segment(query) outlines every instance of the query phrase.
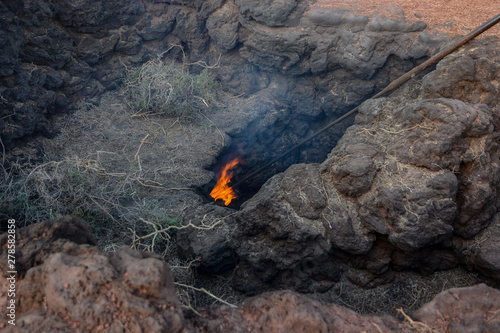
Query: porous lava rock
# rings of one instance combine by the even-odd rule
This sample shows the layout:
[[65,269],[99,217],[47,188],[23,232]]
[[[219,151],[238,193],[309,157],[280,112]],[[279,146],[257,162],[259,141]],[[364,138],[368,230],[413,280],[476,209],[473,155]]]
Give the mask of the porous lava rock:
[[179,248],[178,254],[185,260],[196,260],[196,264],[202,269],[212,274],[216,274],[224,272],[231,269],[236,265],[237,259],[233,249],[229,246],[228,235],[235,224],[232,216],[235,212],[228,214],[228,210],[218,206],[212,205],[200,205],[186,213],[183,219],[185,222],[184,228],[177,232],[176,243]]
[[[310,332],[392,332],[411,331],[422,328],[451,332],[497,332],[500,328],[499,314],[500,292],[483,284],[465,288],[452,289],[441,292],[429,303],[421,307],[414,315],[415,321],[402,320],[391,315],[362,315],[338,305],[324,303],[292,291],[278,291],[266,293],[245,300],[239,306],[217,305],[195,309],[198,314],[188,310],[183,312],[177,299],[168,265],[156,255],[124,248],[112,253],[103,253],[96,247],[88,223],[78,218],[69,216],[56,220],[41,222],[17,230],[18,241],[16,248],[24,269],[16,281],[16,326],[9,324],[5,306],[0,307],[0,330],[7,332],[47,331],[70,332],[249,332],[285,332],[289,333]],[[0,234],[0,268],[6,273],[7,233]],[[6,300],[9,286],[5,278],[0,283],[0,295]],[[37,261],[25,259],[37,257]]]
[[[230,244],[237,252],[240,261],[236,273],[236,288],[254,295],[259,290],[266,290],[266,284],[278,288],[287,286],[302,291],[319,288],[326,288],[322,284],[323,279],[329,282],[337,281],[339,277],[339,270],[335,262],[329,255],[333,246],[326,236],[327,230],[320,220],[320,212],[327,207],[327,198],[316,166],[293,165],[285,172],[274,177],[250,200],[246,202],[236,217],[236,226],[230,236]],[[348,236],[356,237],[349,228],[338,232]],[[307,277],[318,277],[313,280]]]
[[329,305],[290,291],[280,291],[263,294],[246,300],[236,309],[225,306],[211,307],[204,310],[201,317],[194,317],[189,322],[192,332],[260,332],[264,331],[275,332],[340,332],[344,331],[355,332],[399,332],[400,324],[395,318],[388,315],[382,316],[363,316],[352,311],[336,305]]
[[[496,230],[495,216],[499,208],[500,171],[498,143],[499,132],[497,72],[489,73],[500,64],[500,42],[496,37],[480,42],[475,42],[442,61],[422,82],[413,81],[392,96],[367,101],[361,105],[354,125],[349,128],[325,161],[319,165],[296,165],[270,179],[255,196],[244,204],[236,217],[237,225],[233,230],[230,243],[240,258],[235,286],[251,294],[266,286],[301,290],[311,288],[320,281],[335,281],[342,272],[353,282],[362,286],[372,286],[389,281],[393,270],[415,269],[425,274],[454,267],[460,262],[475,266],[490,277],[498,278],[497,255],[500,251]],[[480,239],[491,241],[478,247],[473,257],[462,254]],[[467,86],[466,93],[461,89],[447,89],[455,86]],[[488,226],[490,231],[477,235]],[[464,239],[476,239],[464,244]],[[372,259],[356,260],[362,256]]]
[[192,317],[188,322],[190,330],[194,332],[260,332],[264,330],[275,332],[405,332],[431,331],[463,333],[468,332],[497,332],[500,328],[498,305],[500,292],[483,284],[470,287],[451,289],[441,292],[430,302],[421,307],[414,315],[414,320],[403,323],[390,315],[374,316],[362,316],[352,311],[336,305],[322,303],[318,301],[290,291],[282,291],[263,294],[246,300],[236,309],[225,306],[215,306],[205,309],[202,317]]
[[[27,136],[41,134],[50,137],[57,135],[51,125],[54,113],[71,111],[83,103],[97,104],[102,93],[119,85],[125,71],[160,55],[171,60],[206,63],[219,68],[213,71],[219,78],[224,89],[235,95],[250,96],[272,85],[279,86],[267,99],[281,105],[293,121],[277,119],[280,124],[272,134],[264,133],[270,151],[280,151],[314,130],[324,118],[343,113],[350,107],[359,103],[387,84],[390,80],[438,50],[446,36],[428,35],[423,22],[407,22],[402,11],[394,7],[388,7],[372,15],[358,15],[342,9],[320,7],[306,0],[202,1],[110,1],[94,0],[82,2],[64,0],[44,1],[4,1],[0,3],[0,45],[3,51],[0,57],[0,137],[7,152]],[[318,162],[324,159],[329,150],[322,142],[332,146],[340,135],[323,135],[309,148],[308,159]],[[249,122],[264,116],[269,110],[263,105]],[[257,133],[243,131],[239,137],[256,136],[268,130],[261,127]],[[263,156],[257,163],[262,163],[268,156]],[[190,66],[196,72],[200,67]]]
[[[44,331],[120,332],[124,331],[137,332],[141,331],[158,332],[162,331],[175,332],[184,332],[184,320],[175,292],[169,268],[159,256],[151,253],[139,252],[124,248],[112,253],[102,253],[96,246],[88,224],[80,219],[73,217],[66,217],[58,220],[43,222],[18,230],[16,247],[17,269],[19,276],[16,281],[16,317],[15,326],[9,324],[5,306],[0,311],[2,318],[1,327],[8,332]],[[0,236],[1,255],[2,261],[0,265],[4,273],[12,269],[7,269],[7,232]],[[2,279],[0,286],[2,299],[7,299],[8,283],[7,279]]]
[[496,280],[500,280],[500,253],[499,249],[500,239],[500,213],[497,213],[492,219],[491,223],[483,230],[473,238],[464,240],[464,239],[457,238],[455,248],[456,254],[465,265],[470,268],[474,268],[486,275],[491,277]]
[[414,313],[414,318],[419,321],[424,322],[430,327],[434,328],[442,332],[458,333],[475,332],[497,332],[500,328],[499,312],[500,296],[500,292],[483,284],[465,288],[455,288],[449,289],[440,293],[430,302],[425,305]]
[[[46,221],[43,223],[38,223],[33,225],[28,228],[21,228],[16,231],[16,264],[15,269],[19,275],[24,276],[29,268],[36,266],[44,262],[45,259],[54,253],[63,251],[69,244],[86,244],[95,246],[97,243],[87,222],[80,219],[68,217],[63,217],[62,219]],[[5,233],[0,236],[0,244],[7,244],[9,234]],[[7,252],[2,252],[2,265],[7,264]]]

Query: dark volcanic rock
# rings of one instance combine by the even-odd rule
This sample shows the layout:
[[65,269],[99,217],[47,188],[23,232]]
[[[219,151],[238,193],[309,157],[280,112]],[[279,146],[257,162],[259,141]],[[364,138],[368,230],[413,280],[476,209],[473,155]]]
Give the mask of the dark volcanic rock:
[[228,1],[226,4],[207,19],[207,26],[208,32],[218,47],[223,51],[228,51],[234,48],[238,40],[238,31],[239,25],[237,12],[238,10],[234,4]]
[[[346,146],[341,152],[341,156],[335,156],[336,163],[331,163],[329,171],[337,185],[336,187],[339,192],[347,196],[356,197],[368,191],[371,187],[377,171],[375,160],[375,156],[381,152],[374,146],[363,142]],[[378,159],[384,159],[381,155]],[[378,165],[382,164],[378,160]],[[331,160],[334,154],[330,156]]]
[[[300,164],[273,178],[230,219],[234,220],[199,237],[196,232],[184,230],[179,244],[188,260],[201,256],[201,268],[217,274],[237,265],[235,285],[250,294],[270,288],[291,288],[307,291],[326,290],[344,274],[352,281],[368,287],[389,281],[394,270],[413,269],[426,273],[455,266],[459,261],[498,280],[498,238],[492,222],[499,208],[498,118],[499,39],[486,38],[446,58],[418,84],[407,86],[401,94],[364,103],[355,122],[323,164]],[[301,0],[208,1],[58,1],[0,1],[0,103],[0,141],[7,151],[28,135],[40,133],[51,137],[50,120],[54,113],[68,110],[81,100],[96,102],[101,92],[115,87],[123,71],[171,49],[164,56],[221,65],[218,75],[225,89],[236,94],[252,94],[263,89],[260,107],[246,130],[233,125],[228,130],[239,139],[250,137],[264,148],[253,155],[253,165],[259,165],[314,132],[323,122],[344,112],[380,90],[389,82],[438,50],[446,39],[425,32],[423,22],[407,23],[401,10],[390,6],[391,19],[378,13],[364,16],[333,8],[322,8]],[[321,136],[275,169],[285,168],[307,154],[309,161],[322,162],[341,134],[332,132]],[[205,213],[212,219],[224,219],[232,213],[207,206],[186,215],[185,221],[201,227]],[[41,263],[43,257],[22,254],[19,270],[26,273],[31,263]],[[78,245],[59,245],[71,247],[73,252],[62,255],[71,269],[79,259]],[[485,243],[470,243],[478,237]],[[40,267],[41,277],[49,274]]]
[[482,39],[480,43],[474,42],[474,46],[468,47],[467,52],[461,50],[451,54],[441,61],[437,66],[437,71],[431,72],[422,80],[424,95],[425,98],[433,98],[440,97],[456,99],[473,104],[485,104],[493,108],[498,107],[500,100],[500,88],[494,82],[498,81],[500,76],[499,64],[498,59],[500,55],[500,51],[498,47],[498,39],[494,36]]
[[[95,0],[83,2],[58,0],[50,1],[1,2],[0,9],[2,24],[0,31],[0,45],[4,51],[0,57],[0,92],[2,97],[0,130],[2,141],[8,151],[23,137],[40,133],[50,136],[50,117],[53,113],[71,110],[82,98],[95,102],[104,90],[116,88],[126,68],[137,66],[160,54],[179,60],[183,58],[179,50],[162,53],[176,45],[182,46],[189,62],[203,61],[222,65],[216,73],[222,81],[222,86],[233,93],[250,95],[267,87],[273,79],[283,88],[283,93],[272,98],[287,107],[294,122],[281,133],[275,133],[275,140],[269,143],[270,150],[277,150],[284,145],[294,144],[292,140],[279,139],[307,126],[309,132],[314,130],[313,122],[343,112],[351,106],[357,104],[387,84],[391,77],[408,69],[419,58],[428,56],[437,50],[442,40],[423,37],[413,44],[422,27],[420,23],[409,24],[400,10],[391,7],[392,20],[381,15],[361,16],[333,8],[322,8],[303,0],[207,1],[179,1],[169,2],[145,0],[128,2]],[[308,160],[319,161],[329,152],[322,144],[308,148]],[[43,81],[28,80],[33,66],[51,75],[44,86]],[[320,138],[331,147],[336,142],[338,134]]]
[[183,218],[184,226],[190,225],[195,226],[179,230],[177,234],[177,244],[180,250],[179,253],[182,258],[189,261],[198,260],[197,264],[202,269],[212,274],[218,274],[233,268],[236,263],[236,256],[233,249],[228,244],[228,236],[230,231],[234,226],[233,212],[218,206],[212,205],[202,205],[193,210],[187,212]]
[[[365,102],[360,108],[354,125],[349,127],[329,156],[321,165],[295,165],[267,182],[258,194],[244,204],[236,219],[238,225],[234,230],[231,243],[241,261],[238,267],[245,282],[245,291],[251,293],[265,285],[300,289],[314,284],[318,275],[328,280],[339,276],[307,269],[309,262],[322,266],[328,261],[337,273],[345,271],[350,280],[362,285],[374,285],[388,281],[388,270],[414,269],[427,274],[439,269],[448,269],[466,260],[454,254],[471,248],[473,243],[462,245],[462,237],[471,238],[489,226],[499,208],[498,194],[500,189],[498,155],[498,131],[500,124],[496,111],[499,107],[490,99],[490,105],[472,103],[470,95],[462,100],[447,98],[430,98],[433,83],[425,76],[423,88],[411,83],[394,96]],[[463,63],[455,65],[451,85],[465,79],[478,81],[485,75],[470,76],[470,65],[480,74],[500,63],[500,57],[492,50],[500,47],[498,40],[484,44],[486,55],[497,55],[486,60],[479,56],[476,43],[461,51]],[[496,229],[491,228],[475,240],[494,240],[477,249],[469,264],[476,266],[487,275],[498,279]],[[358,256],[375,253],[371,267],[356,264]],[[431,77],[447,76],[448,70],[440,65]],[[285,279],[290,268],[301,273]],[[436,80],[435,90],[441,90],[441,80]],[[365,271],[352,273],[351,266]],[[346,256],[350,258],[351,265],[346,262]],[[459,63],[462,58],[451,59]],[[258,281],[248,282],[249,277]],[[237,288],[244,284],[236,282]]]
[[[309,166],[295,165],[288,169],[286,173],[275,176],[259,192],[256,196],[245,204],[237,216],[237,227],[232,230],[230,245],[235,249],[242,263],[237,268],[246,273],[240,273],[243,279],[236,287],[252,294],[254,281],[244,278],[247,275],[256,275],[262,282],[271,284],[276,288],[292,287],[301,290],[306,290],[314,288],[324,280],[333,281],[337,280],[339,271],[338,267],[329,255],[332,246],[328,240],[325,227],[321,222],[319,213],[327,204],[323,186],[317,172],[317,166]],[[345,230],[346,236],[349,237],[349,230]],[[311,275],[316,278],[308,279]]]
[[132,1],[126,2],[114,0],[109,1],[97,0],[82,2],[78,2],[66,0],[58,0],[51,8],[63,26],[74,28],[78,31],[84,33],[105,33],[106,30],[117,29],[124,25],[132,25],[139,19],[138,15],[145,13],[145,4],[141,1]]
[[500,213],[497,213],[493,218],[489,226],[486,228],[474,238],[469,240],[456,239],[456,251],[460,261],[470,268],[473,267],[496,280],[500,280]]
[[369,20],[368,16],[361,15],[357,15],[347,10],[343,9],[329,8],[315,7],[307,14],[307,19],[318,26],[325,27],[339,26],[345,24],[352,26],[356,31],[362,31],[366,26]]
[[[392,5],[384,5],[380,7],[386,10],[382,13],[378,13],[372,17],[368,25],[368,29],[374,31],[400,31],[404,32],[421,31],[425,29],[426,25],[424,22],[420,21],[410,24],[405,19],[403,10]],[[387,16],[391,16],[388,20]]]
[[[18,230],[16,251],[23,254],[20,258],[23,263],[23,275],[16,278],[16,325],[10,325],[5,306],[0,307],[0,329],[5,332],[48,331],[75,332],[232,332],[328,332],[393,332],[410,331],[419,327],[449,332],[497,332],[500,328],[498,317],[499,291],[483,285],[444,291],[439,294],[429,303],[421,307],[414,315],[416,321],[402,321],[389,315],[362,315],[338,305],[328,304],[291,291],[276,291],[247,299],[237,307],[228,305],[213,305],[207,308],[195,309],[197,313],[187,311],[183,312],[176,296],[172,277],[168,267],[157,255],[123,248],[113,253],[103,253],[95,246],[87,223],[75,217],[66,217],[58,220],[41,222]],[[6,299],[10,281],[4,278],[0,282],[0,296]],[[0,238],[0,258],[5,259],[7,238],[5,233]],[[0,265],[5,275],[7,260],[1,260]],[[25,259],[37,257],[36,261]]]
[[80,39],[78,44],[75,49],[75,53],[77,57],[85,62],[90,65],[95,65],[105,57],[110,55],[113,51],[117,45],[118,41],[121,37],[117,34],[113,34],[113,35],[99,39],[96,39],[92,36],[82,36]]
[[241,0],[234,0],[235,4],[246,18],[255,20],[268,26],[282,26],[290,14],[297,5],[298,0],[281,0],[277,1],[267,0],[253,0],[249,1]]

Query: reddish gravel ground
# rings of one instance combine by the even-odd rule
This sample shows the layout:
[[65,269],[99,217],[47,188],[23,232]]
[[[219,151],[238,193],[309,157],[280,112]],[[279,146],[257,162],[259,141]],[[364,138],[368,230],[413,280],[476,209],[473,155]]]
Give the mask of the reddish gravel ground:
[[[336,7],[347,8],[364,15],[370,15],[376,12],[386,13],[390,15],[387,9],[387,5],[394,5],[404,10],[406,19],[410,22],[421,20],[427,23],[429,28],[450,35],[464,35],[471,31],[486,21],[500,13],[500,0],[371,0],[353,1],[318,0],[315,5],[323,7]],[[481,35],[480,37],[495,35],[500,37],[500,24],[497,25]]]

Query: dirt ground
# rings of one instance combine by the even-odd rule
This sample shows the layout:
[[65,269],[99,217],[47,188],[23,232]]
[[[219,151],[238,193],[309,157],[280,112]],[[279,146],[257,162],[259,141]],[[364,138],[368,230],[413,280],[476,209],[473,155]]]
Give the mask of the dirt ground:
[[[353,1],[319,0],[316,5],[323,7],[339,7],[353,10],[361,15],[373,15],[378,12],[390,16],[388,8],[392,5],[401,8],[405,11],[405,17],[410,22],[421,20],[428,24],[428,28],[450,35],[465,35],[499,13],[500,5],[500,1],[496,0],[477,0],[475,1],[465,0],[373,0]],[[484,37],[494,35],[500,35],[500,26],[497,25],[478,37]]]
[[[133,117],[116,92],[111,92],[104,95],[99,105],[82,104],[78,110],[70,115],[59,115],[54,122],[60,135],[53,139],[32,139],[31,143],[42,143],[45,163],[29,172],[25,197],[20,199],[27,200],[31,192],[45,194],[49,201],[40,204],[41,208],[56,203],[63,207],[67,202],[59,199],[72,200],[73,210],[64,213],[95,219],[89,221],[98,235],[101,247],[107,251],[113,251],[120,245],[133,243],[136,249],[163,252],[176,278],[186,284],[191,283],[192,276],[182,277],[183,264],[167,248],[155,249],[155,231],[169,226],[163,223],[179,224],[179,216],[201,202],[200,197],[193,189],[209,182],[214,176],[207,169],[228,145],[229,137],[224,133],[232,126],[246,126],[256,115],[241,113],[242,105],[255,104],[259,96],[240,101],[234,100],[225,108],[190,122],[176,118],[154,117]],[[373,15],[377,12],[391,13],[379,6],[393,4],[404,9],[408,21],[424,20],[432,29],[449,34],[466,34],[498,13],[498,0],[480,0],[475,2],[462,0],[428,0],[414,1],[392,0],[342,1],[318,0],[317,6],[350,8],[361,14]],[[26,207],[35,221],[58,216],[42,215],[51,213],[37,207]],[[490,30],[488,34],[500,35],[500,26]],[[122,233],[112,232],[116,223],[120,224]],[[152,230],[152,237],[139,239],[140,235],[146,235]],[[374,311],[370,309],[356,309],[361,312]],[[411,292],[422,288],[408,288]]]

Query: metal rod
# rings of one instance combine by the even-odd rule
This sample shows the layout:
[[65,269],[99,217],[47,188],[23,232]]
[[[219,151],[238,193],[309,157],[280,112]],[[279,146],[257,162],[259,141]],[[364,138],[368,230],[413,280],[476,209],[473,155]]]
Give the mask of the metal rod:
[[[369,99],[376,99],[397,88],[443,58],[448,55],[493,26],[500,22],[500,14],[498,14],[453,44],[448,48],[436,54],[423,63],[409,71],[392,82],[381,91]],[[335,125],[339,123],[357,112],[360,106],[359,105],[345,114],[322,128],[283,153],[255,171],[247,175],[232,186],[237,187],[245,181],[267,168],[272,164],[284,157],[293,151],[326,131]]]

